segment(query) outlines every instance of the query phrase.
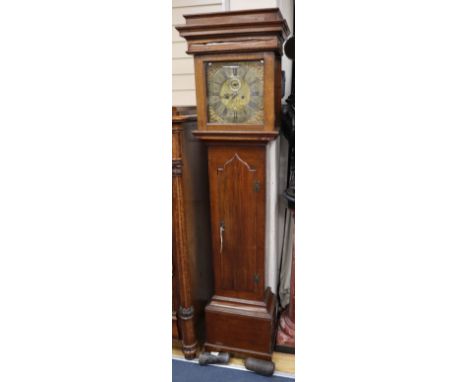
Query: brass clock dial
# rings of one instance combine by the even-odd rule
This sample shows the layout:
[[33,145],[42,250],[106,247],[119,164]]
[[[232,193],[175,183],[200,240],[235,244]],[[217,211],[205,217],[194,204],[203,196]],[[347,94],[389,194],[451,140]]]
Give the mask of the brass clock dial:
[[233,62],[211,62],[207,63],[207,75],[208,123],[252,124],[258,125],[263,124],[264,120],[263,90],[264,86],[264,64],[262,60],[255,61]]

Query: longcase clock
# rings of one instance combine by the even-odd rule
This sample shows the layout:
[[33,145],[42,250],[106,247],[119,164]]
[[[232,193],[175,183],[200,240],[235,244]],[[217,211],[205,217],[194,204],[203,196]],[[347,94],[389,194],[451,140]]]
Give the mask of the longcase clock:
[[208,170],[210,195],[213,268],[215,284],[214,294],[205,309],[206,331],[205,348],[209,351],[226,351],[242,356],[250,356],[270,360],[273,347],[276,310],[276,297],[266,282],[266,218],[268,212],[267,196],[271,194],[268,170],[269,166],[268,144],[277,139],[281,115],[281,65],[282,45],[290,31],[278,8],[190,15],[185,16],[186,24],[175,27],[188,42],[188,53],[194,55],[198,128],[193,134],[208,144]]

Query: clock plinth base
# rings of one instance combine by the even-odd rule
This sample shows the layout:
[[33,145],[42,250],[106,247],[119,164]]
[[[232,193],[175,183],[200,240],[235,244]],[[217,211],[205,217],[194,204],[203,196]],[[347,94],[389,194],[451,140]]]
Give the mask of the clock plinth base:
[[274,344],[273,339],[273,333],[275,326],[276,297],[268,287],[266,292],[264,301],[257,301],[227,298],[219,296],[214,296],[210,303],[205,307],[206,335],[205,349],[208,351],[221,351],[228,352],[242,358],[248,357],[252,357],[271,361],[273,348]]

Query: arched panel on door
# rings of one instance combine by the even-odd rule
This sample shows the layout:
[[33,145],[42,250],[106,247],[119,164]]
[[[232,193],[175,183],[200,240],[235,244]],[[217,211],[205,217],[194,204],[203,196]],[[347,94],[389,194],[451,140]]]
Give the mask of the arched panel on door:
[[258,193],[255,185],[259,183],[256,178],[257,172],[255,168],[251,166],[236,153],[218,169],[217,173],[219,208],[220,252],[222,280],[221,289],[249,292],[255,292],[258,281],[256,258],[257,252],[257,227],[256,200]]

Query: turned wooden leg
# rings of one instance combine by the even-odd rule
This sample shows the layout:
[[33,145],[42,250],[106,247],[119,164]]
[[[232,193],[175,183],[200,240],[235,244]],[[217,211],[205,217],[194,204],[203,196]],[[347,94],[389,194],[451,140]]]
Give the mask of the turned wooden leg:
[[182,350],[186,359],[194,359],[196,355],[197,349],[197,345],[196,335],[194,327],[194,310],[193,306],[185,308],[180,305],[178,315],[180,321],[182,337]]
[[191,284],[189,268],[188,249],[184,207],[183,199],[182,175],[183,161],[182,163],[181,150],[182,128],[177,125],[173,125],[173,150],[172,173],[173,178],[172,185],[173,221],[173,230],[176,239],[174,252],[177,270],[178,301],[179,303],[177,314],[182,342],[182,348],[185,358],[190,359],[195,358],[197,349],[197,342],[194,321],[194,308],[192,304],[191,288]]

